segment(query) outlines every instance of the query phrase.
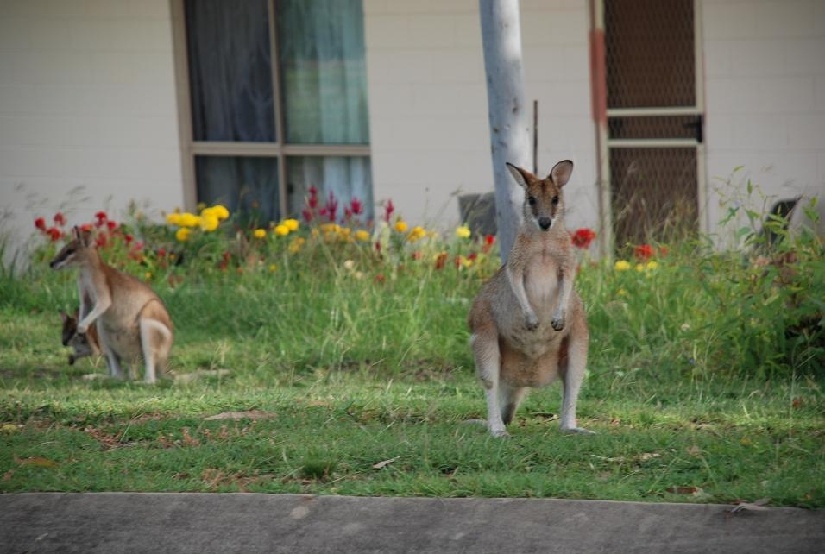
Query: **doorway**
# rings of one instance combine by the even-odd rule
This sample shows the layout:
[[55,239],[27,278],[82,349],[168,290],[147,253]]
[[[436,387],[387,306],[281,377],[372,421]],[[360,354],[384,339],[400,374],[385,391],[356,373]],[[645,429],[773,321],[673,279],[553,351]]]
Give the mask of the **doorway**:
[[594,19],[601,60],[594,60],[594,87],[602,90],[601,107],[598,111],[601,197],[601,217],[608,239],[606,247],[613,251],[644,243],[671,242],[707,229],[702,222],[705,212],[704,111],[699,0],[595,0]]

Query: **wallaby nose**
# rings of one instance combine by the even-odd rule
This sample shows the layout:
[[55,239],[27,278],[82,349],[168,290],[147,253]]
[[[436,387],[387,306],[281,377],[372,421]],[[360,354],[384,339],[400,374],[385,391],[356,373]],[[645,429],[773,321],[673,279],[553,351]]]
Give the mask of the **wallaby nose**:
[[544,216],[538,218],[538,223],[541,229],[546,231],[550,228],[552,223],[552,219],[549,217]]

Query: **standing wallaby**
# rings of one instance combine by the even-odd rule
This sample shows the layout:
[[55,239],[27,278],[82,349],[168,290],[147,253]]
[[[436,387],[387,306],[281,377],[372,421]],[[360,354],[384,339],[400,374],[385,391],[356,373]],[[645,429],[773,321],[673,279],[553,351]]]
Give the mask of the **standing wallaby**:
[[156,369],[166,370],[168,356],[173,340],[173,329],[171,320],[161,299],[143,282],[109,266],[103,261],[94,245],[90,231],[81,231],[76,225],[72,230],[72,239],[57,254],[49,266],[57,270],[69,267],[79,268],[78,281],[80,304],[77,333],[85,335],[95,322],[101,347],[106,357],[111,377],[123,378],[121,362],[132,365],[135,360],[142,357],[145,365],[145,382],[154,383],[156,379]]
[[571,241],[563,222],[564,207],[563,189],[573,170],[573,162],[561,161],[554,166],[546,179],[540,179],[523,169],[507,164],[516,181],[524,190],[523,218],[507,263],[482,288],[472,304],[468,320],[477,374],[486,390],[488,414],[487,424],[492,436],[508,437],[505,426],[511,422],[518,406],[529,388],[549,385],[559,376],[564,383],[560,425],[563,432],[591,433],[576,425],[576,403],[587,363],[589,332],[582,300],[574,289],[576,261],[571,249]]
[[92,323],[88,328],[85,334],[77,333],[77,327],[79,320],[79,312],[76,310],[73,316],[63,311],[59,312],[63,323],[61,336],[63,345],[72,347],[72,351],[68,359],[69,364],[73,365],[75,361],[81,358],[89,356],[96,356],[101,354],[99,339],[95,323]]

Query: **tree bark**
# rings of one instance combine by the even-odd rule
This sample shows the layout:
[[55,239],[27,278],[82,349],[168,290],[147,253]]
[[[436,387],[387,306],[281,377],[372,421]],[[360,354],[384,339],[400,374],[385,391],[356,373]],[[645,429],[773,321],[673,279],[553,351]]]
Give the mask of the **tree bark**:
[[508,255],[513,245],[520,221],[523,193],[513,180],[505,165],[506,161],[526,169],[529,163],[530,137],[525,103],[524,82],[521,54],[519,0],[479,0],[483,48],[488,94],[488,116],[490,132],[494,182],[497,230],[502,262],[506,263]]

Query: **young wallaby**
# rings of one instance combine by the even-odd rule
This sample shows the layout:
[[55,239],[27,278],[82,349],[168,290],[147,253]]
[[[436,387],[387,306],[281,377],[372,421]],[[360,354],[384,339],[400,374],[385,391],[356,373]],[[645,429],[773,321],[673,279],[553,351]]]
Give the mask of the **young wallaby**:
[[106,357],[111,377],[123,378],[122,362],[130,365],[142,356],[145,366],[145,382],[154,383],[156,379],[156,368],[162,371],[166,370],[168,356],[173,340],[173,329],[172,322],[162,301],[145,283],[106,264],[95,247],[90,231],[81,231],[76,225],[72,231],[71,240],[61,249],[50,263],[50,267],[57,270],[74,267],[79,269],[78,281],[80,304],[77,332],[86,335],[95,321],[101,348]]
[[529,388],[549,385],[559,376],[564,383],[560,425],[563,432],[591,433],[576,426],[576,401],[584,376],[588,353],[589,331],[582,301],[574,289],[576,261],[571,249],[571,241],[563,223],[564,207],[563,189],[573,170],[573,162],[561,161],[554,166],[546,179],[540,179],[524,169],[507,164],[515,180],[524,190],[523,218],[507,263],[482,288],[472,304],[468,320],[477,374],[486,390],[488,414],[487,425],[492,435],[498,437],[508,436],[506,428]]
[[71,366],[75,361],[81,358],[89,356],[96,356],[101,354],[99,339],[97,331],[96,324],[92,323],[85,334],[77,333],[77,327],[79,320],[79,312],[75,311],[74,315],[70,315],[61,310],[60,315],[63,323],[62,332],[62,345],[72,347],[72,352],[69,356],[68,361]]

